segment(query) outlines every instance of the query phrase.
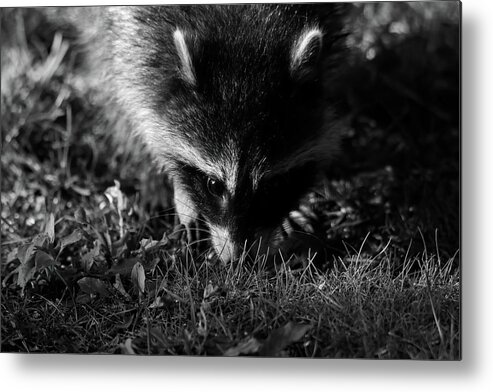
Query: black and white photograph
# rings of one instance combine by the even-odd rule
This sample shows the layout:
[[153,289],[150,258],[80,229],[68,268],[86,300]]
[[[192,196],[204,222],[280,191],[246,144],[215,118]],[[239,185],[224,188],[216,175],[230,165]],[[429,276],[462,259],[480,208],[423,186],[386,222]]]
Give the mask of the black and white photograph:
[[454,361],[462,360],[462,275],[461,242],[461,4],[457,1],[286,3],[11,7],[1,8],[1,353],[96,354],[203,357],[236,357]]

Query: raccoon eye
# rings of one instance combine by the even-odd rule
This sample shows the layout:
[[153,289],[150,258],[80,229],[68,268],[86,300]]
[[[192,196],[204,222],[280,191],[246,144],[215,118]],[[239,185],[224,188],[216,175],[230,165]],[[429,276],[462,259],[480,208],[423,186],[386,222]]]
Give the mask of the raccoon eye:
[[207,177],[207,188],[210,194],[217,197],[222,197],[224,193],[225,189],[225,188],[224,184],[220,181],[209,177],[208,179]]

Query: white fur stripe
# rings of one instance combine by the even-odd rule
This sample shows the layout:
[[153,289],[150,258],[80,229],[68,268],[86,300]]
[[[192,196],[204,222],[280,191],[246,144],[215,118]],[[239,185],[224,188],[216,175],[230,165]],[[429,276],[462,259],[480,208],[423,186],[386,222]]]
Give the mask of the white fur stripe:
[[165,159],[169,158],[173,159],[178,157],[191,166],[198,168],[209,176],[222,180],[223,172],[220,166],[209,161],[203,157],[201,152],[195,148],[186,141],[181,139],[176,133],[168,132],[146,132],[144,136],[149,147],[154,150],[157,157],[161,156]]
[[184,140],[178,133],[171,131],[168,124],[161,120],[159,126],[152,126],[147,123],[143,124],[149,125],[141,133],[149,148],[153,150],[156,157],[160,157],[166,161],[172,161],[178,157],[183,161],[191,166],[199,169],[210,177],[217,179],[223,182],[231,195],[235,194],[238,178],[238,163],[234,156],[227,156],[223,159],[217,158],[207,157],[201,150],[190,144],[189,140]]
[[185,78],[189,83],[194,84],[196,80],[191,57],[185,40],[183,32],[178,28],[173,35],[174,41],[181,63],[182,67],[182,71]]
[[291,54],[291,71],[295,71],[307,60],[308,60],[313,53],[311,53],[311,46],[317,43],[320,46],[322,42],[322,32],[317,26],[308,30],[305,30],[298,39],[292,49]]
[[236,189],[238,181],[238,173],[239,169],[238,166],[238,162],[232,159],[230,163],[229,161],[228,167],[225,171],[224,176],[224,180],[227,189],[232,196],[234,196],[236,192]]

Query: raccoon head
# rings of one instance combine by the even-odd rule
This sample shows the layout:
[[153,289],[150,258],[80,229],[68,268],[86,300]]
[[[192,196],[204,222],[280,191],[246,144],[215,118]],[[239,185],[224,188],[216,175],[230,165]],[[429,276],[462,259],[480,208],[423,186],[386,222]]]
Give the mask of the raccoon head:
[[155,112],[162,127],[148,132],[149,143],[168,169],[175,186],[177,210],[183,223],[198,215],[204,220],[209,228],[214,249],[224,262],[236,257],[245,249],[263,252],[273,245],[276,231],[283,219],[314,183],[319,168],[331,157],[337,146],[337,135],[329,128],[332,115],[324,100],[326,89],[324,73],[327,68],[327,54],[330,50],[330,39],[326,39],[323,28],[305,18],[285,18],[283,12],[276,9],[268,14],[245,15],[236,8],[233,12],[217,11],[217,6],[202,19],[200,14],[178,20],[177,24],[164,33],[169,39],[162,38],[154,44],[173,43],[160,58],[158,54],[152,58],[152,88]]

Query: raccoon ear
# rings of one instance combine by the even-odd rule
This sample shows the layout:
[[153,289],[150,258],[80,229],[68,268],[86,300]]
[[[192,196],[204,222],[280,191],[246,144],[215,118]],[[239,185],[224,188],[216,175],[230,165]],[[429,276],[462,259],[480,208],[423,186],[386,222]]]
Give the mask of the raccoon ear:
[[174,43],[180,60],[183,77],[189,84],[195,85],[196,81],[195,73],[189,49],[185,40],[184,34],[178,27],[173,34]]
[[292,76],[298,78],[302,78],[312,74],[316,65],[322,49],[323,38],[323,34],[320,28],[316,27],[312,27],[303,31],[293,45],[291,50],[290,63],[290,71]]

